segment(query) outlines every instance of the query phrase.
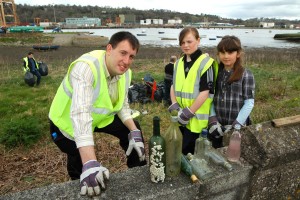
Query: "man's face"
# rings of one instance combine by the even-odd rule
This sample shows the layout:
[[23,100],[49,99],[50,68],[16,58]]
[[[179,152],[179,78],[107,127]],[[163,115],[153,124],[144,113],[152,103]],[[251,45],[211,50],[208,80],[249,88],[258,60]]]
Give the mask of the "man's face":
[[130,66],[133,61],[134,57],[135,57],[137,52],[132,47],[128,41],[126,40],[125,40],[121,42],[113,49],[111,45],[109,44],[107,45],[106,50],[106,62],[107,68],[111,76],[120,75],[124,74],[130,67]]

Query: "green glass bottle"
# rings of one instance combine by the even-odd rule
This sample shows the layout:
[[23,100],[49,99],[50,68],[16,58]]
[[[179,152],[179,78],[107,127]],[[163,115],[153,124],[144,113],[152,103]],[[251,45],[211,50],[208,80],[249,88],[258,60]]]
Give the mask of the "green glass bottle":
[[193,172],[200,180],[206,180],[210,178],[214,175],[213,171],[209,167],[207,161],[203,159],[199,159],[195,157],[190,153],[187,154],[187,158],[192,166]]
[[149,143],[149,161],[150,173],[151,181],[156,183],[160,182],[164,182],[165,177],[165,173],[166,167],[165,169],[166,163],[166,147],[165,140],[160,134],[160,118],[156,115],[153,119],[153,136],[150,138]]
[[165,138],[166,144],[166,175],[169,177],[173,177],[179,175],[179,174],[181,170],[181,164],[182,144],[182,134],[179,128],[178,120],[177,115],[175,116],[171,116],[171,124],[167,130]]
[[206,140],[205,143],[206,147],[205,150],[205,154],[209,159],[211,161],[216,164],[221,166],[225,168],[229,171],[232,171],[233,169],[232,165],[228,162],[226,158],[217,150],[213,147],[210,141]]
[[195,174],[194,175],[192,167],[191,165],[186,157],[182,154],[181,157],[181,169],[185,174],[189,176],[193,183],[199,182],[199,180]]

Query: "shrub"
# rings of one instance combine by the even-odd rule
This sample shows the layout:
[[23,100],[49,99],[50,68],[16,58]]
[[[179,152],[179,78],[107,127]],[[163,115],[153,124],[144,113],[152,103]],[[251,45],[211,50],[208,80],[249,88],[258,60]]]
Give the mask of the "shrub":
[[26,117],[18,119],[14,119],[12,120],[2,124],[3,126],[3,131],[1,135],[0,133],[0,143],[4,145],[5,147],[10,148],[21,146],[29,147],[30,146],[38,140],[42,134],[42,129],[41,124],[37,118],[32,116],[30,117]]

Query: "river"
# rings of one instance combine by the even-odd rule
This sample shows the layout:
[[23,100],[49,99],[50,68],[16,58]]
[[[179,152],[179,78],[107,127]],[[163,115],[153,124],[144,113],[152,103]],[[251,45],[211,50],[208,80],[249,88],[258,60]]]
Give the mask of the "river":
[[[224,35],[234,35],[240,38],[243,48],[251,47],[251,48],[255,47],[260,48],[264,47],[281,48],[289,48],[300,47],[300,43],[295,42],[291,42],[283,40],[274,40],[273,38],[275,34],[290,33],[299,33],[300,30],[280,29],[229,29],[231,28],[223,29],[216,28],[206,29],[202,28],[198,29],[201,38],[200,45],[206,47],[215,47]],[[147,45],[163,47],[166,46],[178,46],[178,36],[181,30],[182,29],[164,28],[136,28],[134,29],[64,29],[63,32],[89,32],[94,34],[92,35],[97,35],[109,37],[116,32],[121,31],[128,31],[136,35],[142,45]],[[144,34],[144,36],[139,36],[136,34]],[[44,32],[51,32],[51,30],[47,30]]]

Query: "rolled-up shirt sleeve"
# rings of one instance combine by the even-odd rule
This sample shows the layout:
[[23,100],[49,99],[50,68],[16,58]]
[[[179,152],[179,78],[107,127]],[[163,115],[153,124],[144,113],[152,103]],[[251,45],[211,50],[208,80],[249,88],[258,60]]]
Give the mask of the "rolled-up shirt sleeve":
[[81,62],[77,62],[70,73],[70,82],[72,86],[73,90],[72,101],[70,113],[70,117],[72,121],[72,125],[74,132],[74,139],[78,148],[81,147],[94,145],[93,133],[92,126],[92,107],[93,87],[93,83],[94,79],[93,74],[90,68],[87,63]]

